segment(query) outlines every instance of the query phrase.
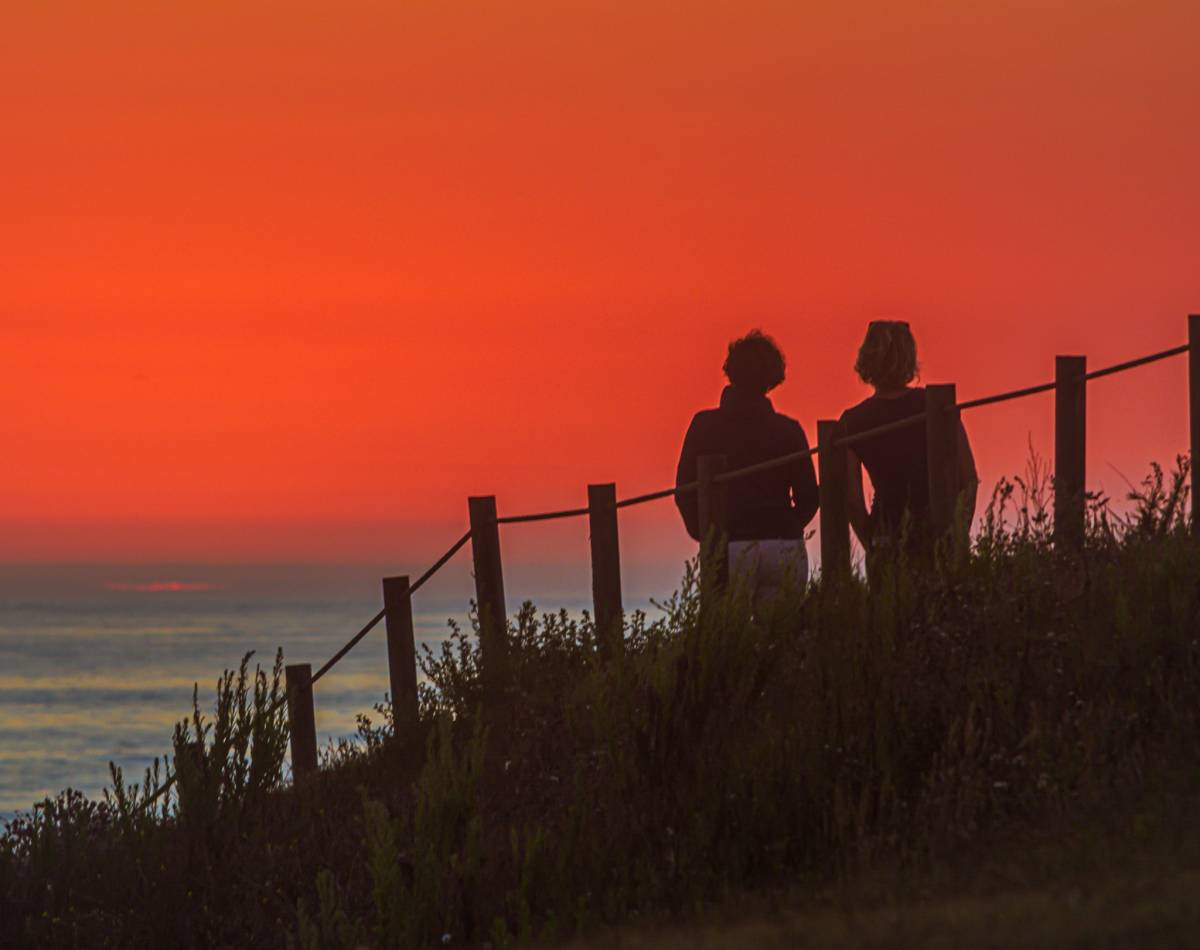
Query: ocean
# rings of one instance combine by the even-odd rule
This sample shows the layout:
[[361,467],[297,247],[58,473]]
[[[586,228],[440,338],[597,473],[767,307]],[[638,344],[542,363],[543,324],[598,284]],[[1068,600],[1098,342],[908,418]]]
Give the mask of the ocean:
[[[269,669],[280,646],[286,663],[310,662],[315,670],[380,610],[382,568],[347,565],[153,565],[0,566],[0,818],[6,818],[69,786],[94,798],[109,784],[109,761],[123,768],[127,781],[138,780],[155,757],[170,753],[173,724],[191,711],[193,684],[199,684],[200,710],[211,714],[217,677],[252,650],[256,662]],[[356,714],[370,714],[389,689],[382,623],[315,686],[316,720],[320,741],[354,734]],[[450,618],[466,624],[472,589],[468,556],[459,558],[413,598],[417,641],[434,647],[447,636]],[[585,565],[565,583],[553,576],[537,601],[539,607],[577,611],[589,606]],[[516,571],[518,586],[536,587],[540,578]],[[521,602],[506,577],[510,613]],[[645,596],[640,603],[627,599],[626,606],[652,608]]]

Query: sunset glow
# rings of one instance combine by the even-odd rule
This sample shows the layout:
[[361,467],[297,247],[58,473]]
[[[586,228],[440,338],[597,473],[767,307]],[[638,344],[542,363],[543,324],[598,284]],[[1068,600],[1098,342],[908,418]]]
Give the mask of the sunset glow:
[[143,593],[189,593],[215,591],[221,589],[214,585],[202,582],[157,581],[138,583],[110,582],[105,585],[105,589],[112,591]]
[[[0,418],[0,528],[4,560],[346,560],[435,555],[465,527],[467,494],[496,494],[507,512],[583,504],[587,482],[615,480],[622,495],[666,487],[691,412],[716,402],[725,343],[756,325],[777,337],[791,361],[775,404],[814,429],[865,393],[850,369],[866,320],[886,315],[913,321],[927,381],[956,381],[964,398],[1051,379],[1055,353],[1086,353],[1093,367],[1185,342],[1185,314],[1200,309],[1195,222],[1200,219],[1196,58],[1200,8],[1195,2],[811,3],[411,3],[46,3],[6,8],[0,42],[5,141],[0,157]],[[1089,479],[1113,495],[1186,448],[1185,365],[1177,360],[1095,383],[1089,391]],[[1023,467],[1028,445],[1051,452],[1050,397],[968,416],[984,483]],[[627,531],[652,558],[689,549],[668,503],[630,517]],[[585,557],[586,545],[546,528],[522,555]],[[174,580],[138,590],[197,590]]]

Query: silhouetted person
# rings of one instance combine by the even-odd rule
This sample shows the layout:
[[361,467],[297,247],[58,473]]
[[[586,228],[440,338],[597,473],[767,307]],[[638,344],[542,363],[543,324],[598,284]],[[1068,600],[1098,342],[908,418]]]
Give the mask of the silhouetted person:
[[[880,558],[900,552],[901,544],[909,555],[928,552],[934,539],[930,518],[930,505],[925,425],[923,421],[859,441],[848,447],[849,515],[852,527],[866,551],[868,574]],[[875,388],[873,396],[844,412],[841,418],[845,435],[849,436],[921,414],[926,408],[926,389],[911,385],[918,371],[916,342],[907,323],[898,321],[871,321],[854,366],[861,379]],[[978,478],[968,437],[960,421],[957,460],[960,499],[968,527],[975,511]],[[865,466],[874,490],[874,501],[869,513],[866,506],[862,475]]]
[[[696,481],[700,455],[725,455],[730,471],[807,449],[810,445],[799,422],[775,411],[767,394],[785,379],[785,358],[772,339],[756,330],[730,344],[723,369],[730,383],[722,392],[719,408],[697,412],[686,434],[677,469],[676,486]],[[818,509],[818,489],[811,456],[728,483],[729,562],[734,571],[747,575],[759,608],[781,588],[788,570],[794,570],[798,585],[807,581],[808,566],[803,531]],[[701,542],[697,492],[676,494],[676,502],[690,536]]]

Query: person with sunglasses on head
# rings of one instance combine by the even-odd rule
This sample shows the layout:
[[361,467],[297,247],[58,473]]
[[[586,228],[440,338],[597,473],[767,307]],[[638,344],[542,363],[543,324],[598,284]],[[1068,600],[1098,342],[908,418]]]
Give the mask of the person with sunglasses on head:
[[[729,471],[810,449],[801,423],[776,411],[767,395],[785,379],[786,363],[782,352],[770,337],[757,330],[730,343],[723,369],[729,381],[721,395],[719,407],[697,413],[688,428],[677,467],[676,487],[697,481],[699,457],[708,454],[725,456]],[[790,574],[799,587],[805,584],[809,573],[803,532],[818,510],[818,488],[811,455],[728,483],[729,561],[735,575],[750,586],[757,612],[762,610],[782,589]],[[702,543],[697,493],[692,491],[676,493],[675,499],[689,536]]]
[[[910,556],[929,552],[935,539],[931,523],[925,424],[920,422],[857,440],[848,445],[848,503],[851,526],[866,552],[868,576],[880,559],[903,552]],[[849,437],[923,414],[926,407],[926,389],[912,385],[918,374],[917,345],[907,321],[873,321],[869,325],[854,366],[858,376],[875,390],[872,396],[841,414],[843,437]],[[975,512],[978,477],[969,438],[960,421],[958,438],[957,471],[962,514],[968,527]],[[868,512],[862,476],[865,467],[874,490],[874,502]]]

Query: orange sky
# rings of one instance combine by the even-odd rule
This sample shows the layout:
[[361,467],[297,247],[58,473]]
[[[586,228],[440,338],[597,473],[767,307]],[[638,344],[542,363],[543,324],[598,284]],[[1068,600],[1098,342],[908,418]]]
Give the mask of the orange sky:
[[[1183,342],[1186,312],[1198,310],[1200,7],[1194,1],[965,3],[960,0],[845,2],[367,2],[40,2],[6,6],[0,29],[0,534],[0,560],[380,559],[400,550],[432,555],[464,527],[467,493],[495,493],[506,511],[580,504],[587,481],[616,480],[623,495],[667,485],[690,412],[716,401],[725,343],[755,325],[777,336],[791,362],[776,405],[814,426],[864,395],[849,367],[867,319],[907,317],[920,337],[926,381],[956,381],[964,397],[1049,378],[1055,352],[1086,352],[1094,366]],[[1094,384],[1090,393],[1090,480],[1111,492],[1186,446],[1184,366],[1178,361]],[[985,482],[1022,467],[1028,438],[1050,451],[1050,397],[968,416]],[[670,505],[628,519],[647,557],[688,550]],[[541,541],[519,541],[521,555],[536,559]]]

